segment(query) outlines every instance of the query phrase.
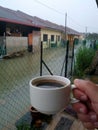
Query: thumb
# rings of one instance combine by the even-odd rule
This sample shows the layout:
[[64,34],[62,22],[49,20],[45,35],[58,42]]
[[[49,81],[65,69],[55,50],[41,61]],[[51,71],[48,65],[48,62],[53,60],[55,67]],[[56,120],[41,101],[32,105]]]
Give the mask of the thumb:
[[92,82],[88,80],[84,80],[76,79],[75,78],[74,83],[79,90],[86,94],[91,101],[92,102],[96,102],[97,104],[98,100],[98,86]]

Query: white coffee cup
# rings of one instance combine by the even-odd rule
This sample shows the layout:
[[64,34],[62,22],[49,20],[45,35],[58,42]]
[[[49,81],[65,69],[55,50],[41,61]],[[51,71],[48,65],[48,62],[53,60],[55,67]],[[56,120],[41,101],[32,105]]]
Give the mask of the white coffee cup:
[[71,93],[71,89],[76,87],[73,85],[71,85],[71,83],[69,79],[61,76],[53,75],[54,76],[48,75],[43,75],[45,76],[41,76],[31,79],[29,85],[30,83],[30,97],[31,105],[38,111],[45,114],[55,114],[59,112],[65,108],[66,108],[67,105],[71,102],[73,103],[79,101],[77,100],[72,98],[72,100],[70,95]]

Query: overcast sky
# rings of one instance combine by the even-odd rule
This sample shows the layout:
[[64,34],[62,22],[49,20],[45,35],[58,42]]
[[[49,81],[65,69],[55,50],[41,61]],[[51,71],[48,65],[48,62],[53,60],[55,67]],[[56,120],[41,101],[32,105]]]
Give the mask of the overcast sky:
[[67,12],[67,17],[66,22],[67,20],[67,26],[72,28],[80,32],[93,32],[98,33],[98,9],[95,0],[0,0],[0,6],[1,6],[14,10],[19,10],[24,12],[30,15],[39,17],[45,20],[48,20],[54,23],[56,23],[60,25],[64,25],[65,27],[65,15]]

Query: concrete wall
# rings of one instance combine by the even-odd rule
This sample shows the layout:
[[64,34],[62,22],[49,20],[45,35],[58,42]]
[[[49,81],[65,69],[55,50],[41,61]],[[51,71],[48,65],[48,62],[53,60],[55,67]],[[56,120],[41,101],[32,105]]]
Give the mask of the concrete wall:
[[7,53],[10,53],[18,51],[25,50],[28,48],[28,37],[6,37],[6,45]]
[[[15,36],[11,37],[12,36],[8,37],[10,36],[6,37],[6,47],[7,53],[18,52],[16,51],[27,50],[28,48],[28,37],[13,37]],[[34,50],[34,52],[39,50],[40,48],[40,43],[41,39],[40,36],[41,38],[40,33],[39,31],[33,31],[32,34],[32,43],[31,43],[33,48],[32,51],[33,52]]]
[[32,41],[34,42],[32,42],[33,48],[33,52],[39,51],[40,47],[41,39],[41,33],[38,31],[33,31],[33,37]]

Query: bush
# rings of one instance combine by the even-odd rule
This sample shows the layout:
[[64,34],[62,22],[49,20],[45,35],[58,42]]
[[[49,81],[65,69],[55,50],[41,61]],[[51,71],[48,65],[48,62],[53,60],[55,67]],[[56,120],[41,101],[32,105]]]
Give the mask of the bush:
[[84,70],[85,72],[86,67],[87,69],[91,63],[93,58],[95,54],[95,51],[93,49],[85,47],[81,47],[77,50],[75,60],[74,73],[75,75],[81,77],[85,75]]

